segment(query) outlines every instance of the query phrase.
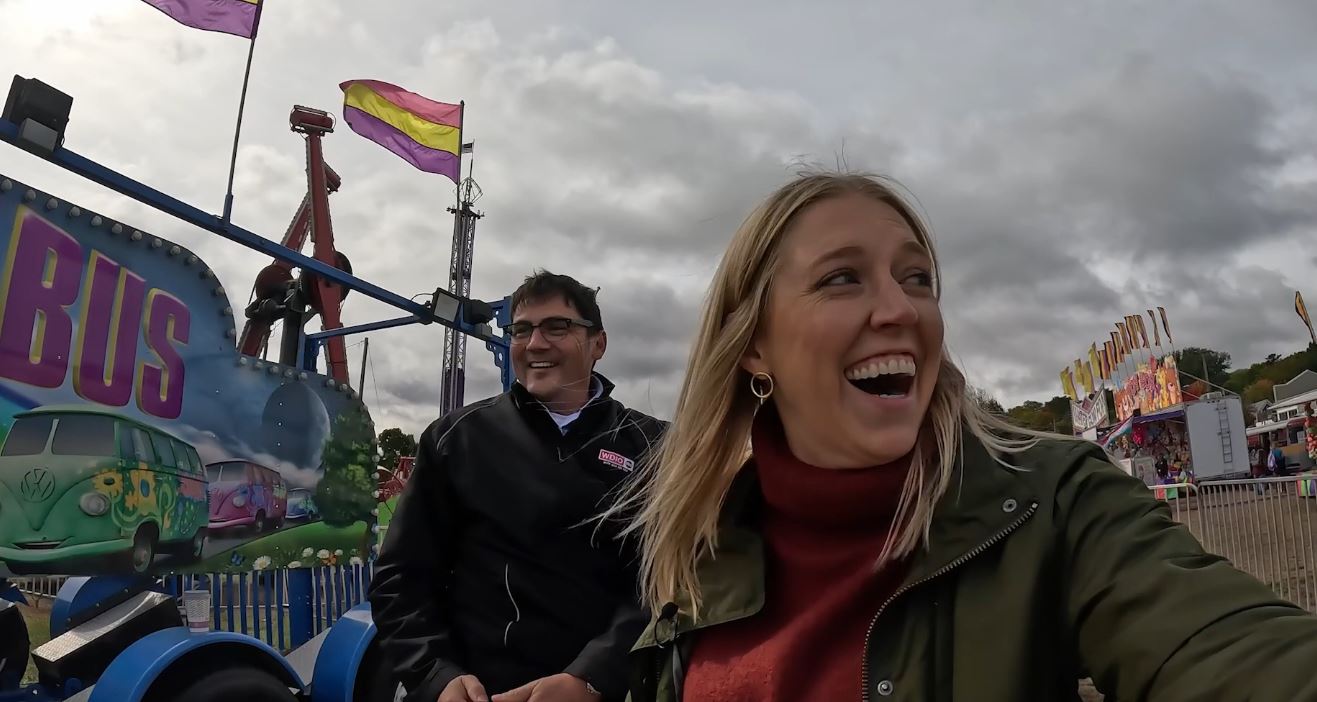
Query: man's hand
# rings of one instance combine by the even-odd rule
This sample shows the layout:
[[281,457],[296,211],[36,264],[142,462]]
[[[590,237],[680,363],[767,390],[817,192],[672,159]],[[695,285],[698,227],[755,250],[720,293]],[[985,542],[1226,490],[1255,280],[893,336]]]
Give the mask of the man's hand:
[[489,702],[489,698],[483,686],[474,675],[463,675],[452,680],[445,688],[438,698],[436,702]]
[[588,689],[585,681],[567,673],[561,673],[534,681],[523,686],[507,692],[494,695],[493,702],[598,702],[599,696]]

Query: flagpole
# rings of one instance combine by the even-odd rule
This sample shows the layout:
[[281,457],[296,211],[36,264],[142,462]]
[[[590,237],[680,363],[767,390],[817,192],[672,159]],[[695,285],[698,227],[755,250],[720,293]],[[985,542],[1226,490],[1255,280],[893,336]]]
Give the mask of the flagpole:
[[455,207],[460,215],[461,211],[462,197],[462,180],[461,176],[462,168],[463,140],[463,132],[465,113],[465,100],[459,101],[459,122],[458,127],[457,154],[459,162],[456,203]]
[[[462,281],[465,275],[465,252],[461,250],[466,244],[466,233],[463,220],[464,216],[462,204],[462,153],[463,129],[465,113],[465,100],[460,100],[456,155],[459,162],[455,180],[455,204],[451,211],[454,215],[454,232],[452,243],[453,250],[451,254],[453,265],[450,269],[449,290],[455,293],[462,290]],[[459,379],[456,368],[451,367],[455,359],[446,355],[443,362],[446,367],[444,380],[441,384],[441,405],[445,410],[456,409],[458,393],[457,384],[464,381],[464,377]],[[456,345],[462,342],[455,336],[460,333],[454,329],[446,329],[445,334],[445,351],[451,346],[454,350],[452,355],[456,356]]]
[[1169,330],[1168,320],[1163,307],[1158,307],[1157,309],[1163,325],[1162,329],[1172,350],[1173,355],[1178,354],[1173,338]]
[[245,106],[254,54],[255,44],[265,0],[260,0],[257,4],[253,24],[252,34],[243,79],[235,129],[235,133],[231,156],[231,160],[223,209],[222,222],[229,223],[231,218],[233,202],[233,186],[235,175],[237,155]]
[[1179,365],[1178,351],[1169,330],[1169,326],[1164,307],[1158,305],[1157,311],[1162,323],[1162,330],[1166,337],[1167,343],[1171,349],[1171,357],[1176,361],[1176,379],[1177,384],[1183,392],[1184,385],[1181,381]]

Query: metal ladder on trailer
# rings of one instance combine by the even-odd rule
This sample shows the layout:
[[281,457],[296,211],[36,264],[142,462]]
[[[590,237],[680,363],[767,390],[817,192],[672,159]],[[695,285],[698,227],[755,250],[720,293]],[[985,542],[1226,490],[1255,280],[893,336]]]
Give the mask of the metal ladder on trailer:
[[1221,442],[1223,462],[1224,466],[1233,466],[1234,456],[1231,427],[1230,424],[1230,417],[1225,403],[1219,403],[1215,406],[1218,418],[1218,435]]

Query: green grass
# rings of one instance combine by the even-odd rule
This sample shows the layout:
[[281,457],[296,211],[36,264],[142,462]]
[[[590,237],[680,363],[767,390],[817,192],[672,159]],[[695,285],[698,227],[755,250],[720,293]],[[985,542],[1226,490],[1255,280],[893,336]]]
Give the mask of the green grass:
[[[50,609],[50,601],[46,601],[46,607],[40,608],[20,605],[19,609],[26,622],[32,651],[50,639],[49,621]],[[37,674],[35,666],[30,656],[22,683],[34,683],[37,679]]]
[[[30,641],[30,650],[34,650],[50,640],[49,618],[52,600],[32,599],[39,605],[35,607],[19,605],[19,609],[26,622]],[[232,623],[228,621],[228,609],[224,606],[219,607],[219,619],[212,625],[218,629],[240,632],[264,640],[268,610],[259,607],[255,612],[248,606],[246,627],[242,627],[235,598],[235,604]],[[34,663],[29,655],[22,683],[29,684],[37,682],[37,671]],[[278,615],[282,618],[285,637],[290,637],[292,630],[289,618],[286,612],[280,611]],[[270,619],[270,632],[277,638],[279,621]],[[277,646],[277,641],[271,643]]]
[[[352,557],[365,558],[362,549],[368,549],[371,535],[366,522],[362,521],[347,527],[332,527],[320,522],[288,527],[216,555],[187,570],[195,572],[251,572],[259,556],[267,556],[271,560],[266,569],[284,568],[294,561],[303,566],[327,565],[331,562],[346,566]],[[19,605],[26,622],[32,650],[50,640],[49,621],[51,600],[36,600],[38,607]],[[254,617],[249,608],[246,633],[262,638],[265,626],[262,614]],[[36,682],[36,669],[30,658],[23,680],[26,684]],[[227,608],[221,606],[219,617],[227,624]],[[285,633],[291,631],[286,614],[282,613]],[[239,630],[235,600],[235,622],[226,629]],[[236,566],[230,561],[235,553],[243,558]],[[381,522],[387,523],[386,509],[381,508]],[[319,552],[326,552],[329,558],[320,558]],[[303,555],[308,548],[313,549],[310,556]],[[272,622],[272,629],[277,632],[277,622]]]
[[[263,569],[288,567],[291,562],[302,566],[325,565],[331,562],[345,566],[351,557],[366,558],[362,548],[368,549],[368,528],[366,522],[357,522],[347,527],[333,527],[320,522],[288,527],[274,533],[246,542],[233,549],[215,555],[190,569],[205,572],[233,571],[250,572],[261,557],[269,557],[269,562]],[[320,557],[320,552],[328,552],[329,558]],[[233,562],[235,554],[240,558],[238,564]],[[311,548],[311,555],[305,552]]]
[[[218,554],[188,569],[195,572],[250,572],[260,556],[268,556],[270,561],[266,569],[284,568],[293,561],[305,566],[325,565],[331,562],[346,566],[352,557],[365,558],[362,548],[368,549],[371,535],[365,521],[346,527],[332,527],[320,522],[286,527],[274,533],[245,543],[231,550]],[[35,600],[40,606],[19,606],[26,622],[32,650],[50,640],[49,621],[51,600]],[[244,632],[262,639],[265,627],[264,613],[254,615],[249,607],[247,627]],[[23,680],[25,684],[36,682],[36,668],[30,658]],[[227,608],[221,605],[218,624],[227,623]],[[235,599],[235,621],[224,629],[239,630],[237,611]],[[286,613],[282,613],[285,632],[292,632]],[[237,566],[230,561],[235,553],[243,558]],[[381,521],[387,521],[386,510],[381,508]],[[320,558],[319,552],[326,552],[329,558]],[[273,631],[277,632],[277,622],[271,622]],[[308,548],[313,549],[310,556],[303,555]]]
[[390,523],[397,504],[398,498],[396,496],[379,505],[379,513],[377,519],[381,532],[385,530]]

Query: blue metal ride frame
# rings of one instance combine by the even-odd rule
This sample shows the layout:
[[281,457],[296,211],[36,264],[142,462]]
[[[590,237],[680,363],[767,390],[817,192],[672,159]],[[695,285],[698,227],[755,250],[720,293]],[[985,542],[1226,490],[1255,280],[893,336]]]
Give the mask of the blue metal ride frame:
[[[258,653],[269,662],[269,669],[289,687],[301,690],[305,688],[305,682],[281,655],[267,644],[244,634],[228,632],[209,632],[196,635],[182,626],[154,632],[134,642],[112,661],[96,684],[89,702],[136,702],[144,696],[154,681],[174,663],[184,656],[204,648],[227,645],[247,649]],[[215,647],[216,652],[223,650]]]
[[[319,347],[324,339],[418,323],[437,323],[482,340],[494,356],[504,391],[511,387],[514,377],[508,353],[509,345],[506,335],[498,336],[463,321],[462,299],[453,320],[439,316],[429,307],[375,285],[233,224],[104,166],[61,146],[42,157],[58,166],[194,226],[293,265],[408,313],[406,316],[305,335],[299,366],[314,371]],[[143,686],[178,656],[202,643],[182,630],[167,630],[137,642],[111,665],[103,679],[104,690],[97,688],[95,700],[127,693],[126,700],[145,691]],[[313,586],[309,570],[289,571],[290,632],[294,647],[310,639],[313,633],[310,606]],[[207,643],[222,641],[269,647],[247,636],[214,632],[204,637]],[[19,147],[19,130],[16,124],[0,118],[0,141]],[[510,298],[491,303],[500,329],[510,321]],[[145,663],[154,668],[143,675],[129,675],[119,669],[130,664],[140,666]],[[44,691],[38,686],[20,693],[27,702],[42,700]],[[124,583],[94,583],[114,589]],[[283,661],[271,648],[267,651],[276,660]],[[9,699],[6,691],[0,698]],[[293,681],[296,675],[288,669]]]
[[[61,146],[43,158],[71,172],[161,211],[182,221],[308,271],[409,313],[408,316],[305,335],[299,367],[315,371],[314,362],[322,339],[419,323],[424,324],[437,323],[482,340],[493,354],[505,390],[511,386],[512,372],[507,361],[508,342],[505,337],[485,333],[481,328],[462,322],[463,310],[460,303],[454,319],[447,319],[435,314],[431,308],[380,287],[249,231],[128,177]],[[19,147],[20,142],[18,125],[0,118],[0,140]],[[507,323],[507,298],[490,304],[496,309],[500,326]]]
[[85,621],[102,610],[105,602],[116,603],[138,592],[155,589],[156,583],[153,578],[125,575],[108,575],[95,577],[73,577],[68,579],[60,589],[51,608],[50,621],[50,633],[52,637],[60,636],[71,628],[75,621]]
[[[80,176],[163,212],[177,219],[308,271],[340,285],[410,313],[412,322],[426,324],[435,322],[490,343],[502,343],[502,339],[461,321],[461,309],[452,321],[438,316],[428,307],[378,286],[235,225],[97,163],[66,148],[60,147],[44,158],[52,163]],[[19,129],[14,123],[0,119],[0,140],[15,146],[20,146]]]
[[315,635],[315,628],[313,607],[315,586],[311,569],[307,568],[287,569],[287,593],[289,605],[289,634],[293,648],[299,647],[312,639]]
[[[486,348],[495,356],[495,365],[500,371],[500,380],[504,391],[509,390],[515,381],[515,375],[512,368],[509,353],[510,343],[506,335],[494,342],[486,341]],[[495,313],[495,321],[499,328],[504,328],[511,323],[511,296],[489,304]]]
[[356,682],[361,664],[376,634],[376,628],[371,617],[370,604],[363,603],[346,612],[329,630],[320,653],[317,657],[312,677],[311,702],[353,702]]
[[27,599],[14,583],[9,582],[4,578],[0,578],[0,599],[19,604],[28,605]]
[[[321,342],[329,338],[396,327],[412,323],[416,320],[410,316],[391,319],[314,333],[306,334],[298,365],[301,369],[314,372]],[[505,336],[492,338],[471,334],[485,341],[486,348],[494,355],[495,366],[500,370],[500,381],[504,392],[510,388],[515,379],[508,357],[509,343]],[[510,322],[510,297],[505,299],[489,303],[494,312],[497,325],[501,328]],[[463,329],[469,326],[459,322]]]

